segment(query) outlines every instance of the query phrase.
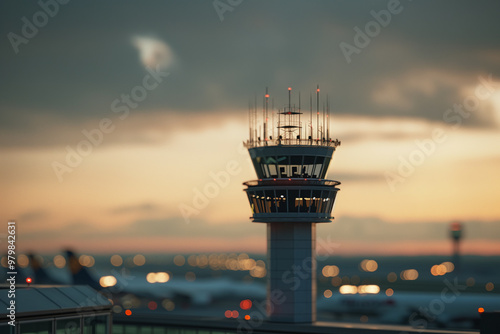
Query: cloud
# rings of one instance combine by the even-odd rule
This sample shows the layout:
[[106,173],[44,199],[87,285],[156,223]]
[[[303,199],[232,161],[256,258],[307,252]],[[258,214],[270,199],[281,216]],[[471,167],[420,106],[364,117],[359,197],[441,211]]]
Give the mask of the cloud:
[[[431,71],[455,75],[472,83],[480,73],[492,73],[494,77],[500,77],[499,50],[495,35],[500,23],[494,16],[500,5],[495,3],[454,6],[447,1],[433,5],[431,14],[427,2],[413,3],[377,35],[349,66],[344,60],[338,45],[342,41],[352,41],[355,26],[364,27],[372,10],[377,11],[387,6],[387,1],[376,1],[357,4],[334,2],[321,2],[314,5],[299,1],[276,1],[272,5],[256,1],[231,14],[232,18],[220,23],[215,14],[207,15],[210,5],[171,2],[145,4],[140,14],[132,7],[111,3],[99,5],[99,16],[92,15],[92,25],[83,25],[95,11],[86,3],[78,6],[82,9],[65,13],[66,19],[47,26],[17,58],[5,38],[5,47],[0,49],[1,59],[0,70],[7,79],[0,83],[3,95],[0,104],[0,133],[15,126],[28,133],[30,129],[18,110],[27,110],[27,118],[37,115],[57,115],[71,121],[86,121],[110,111],[110,103],[140,83],[145,74],[143,66],[152,66],[180,59],[185,66],[141,103],[140,109],[146,113],[161,109],[206,112],[238,110],[245,107],[249,96],[269,86],[277,104],[286,101],[286,87],[293,86],[295,92],[301,90],[305,98],[318,82],[324,92],[330,92],[334,114],[362,114],[377,117],[392,116],[439,120],[446,109],[463,99],[456,87],[465,80],[441,82]],[[23,3],[3,11],[11,13],[0,28],[4,34],[19,29],[19,18],[32,10]],[[139,27],[157,33],[159,37],[141,34],[131,37]],[[288,8],[287,16],[276,15],[284,6]],[[109,29],[109,15],[115,17],[113,28]],[[423,26],[419,20],[424,13],[427,20]],[[452,6],[454,17],[448,16]],[[142,66],[136,66],[139,57]]]
[[[394,223],[386,221],[376,217],[362,217],[344,216],[336,219],[334,223],[325,228],[330,230],[334,239],[340,242],[345,241],[364,241],[368,243],[373,242],[396,241],[444,241],[448,242],[450,238],[449,234],[450,222],[408,222]],[[468,221],[463,223],[464,240],[495,240],[500,241],[500,221]]]
[[446,70],[427,67],[425,68],[411,69],[380,78],[370,94],[373,107],[383,113],[399,117],[410,117],[444,122],[447,118],[446,114],[449,109],[454,109],[456,105],[461,105],[463,109],[468,110],[467,102],[472,99],[475,104],[470,116],[463,117],[463,125],[470,126],[490,127],[495,125],[496,114],[491,104],[496,102],[496,94],[491,94],[486,98],[478,98],[476,94],[476,88],[488,93],[491,89],[498,94],[500,86],[496,80],[489,75],[457,70]]
[[[193,131],[234,121],[246,121],[246,111],[233,111],[233,115],[229,116],[224,112],[185,112],[168,109],[157,109],[144,112],[137,110],[132,110],[126,119],[121,120],[118,115],[109,111],[98,117],[89,118],[84,122],[73,122],[63,117],[58,117],[54,115],[36,114],[31,117],[23,117],[23,125],[7,127],[0,132],[0,149],[53,147],[69,145],[73,147],[83,140],[89,140],[82,131],[92,131],[99,128],[100,121],[105,118],[109,118],[115,127],[111,133],[104,134],[101,146],[106,146],[112,144],[130,144],[134,145],[162,143],[173,135],[187,130]],[[20,127],[24,127],[30,131],[22,131]]]
[[17,221],[18,221],[24,224],[26,223],[30,223],[34,221],[40,220],[48,217],[49,214],[46,210],[38,209],[28,211],[24,212],[19,215]]
[[22,233],[23,240],[32,241],[42,241],[47,239],[54,240],[54,242],[70,246],[72,242],[82,240],[102,240],[108,243],[119,243],[123,240],[132,238],[136,238],[137,242],[137,247],[140,248],[142,243],[147,243],[148,238],[158,237],[190,240],[203,239],[209,242],[216,239],[229,240],[252,237],[260,237],[265,241],[265,227],[261,224],[253,224],[249,221],[233,222],[226,224],[213,225],[202,219],[192,219],[190,224],[186,224],[182,217],[167,217],[158,219],[139,219],[129,223],[125,223],[119,228],[114,227],[110,228],[101,224],[96,224],[85,221],[72,221],[61,227],[48,227],[38,231],[27,231]]
[[159,39],[153,37],[143,36],[134,36],[131,41],[133,46],[134,46],[138,49],[141,62],[146,68],[155,69],[163,68],[164,69],[169,67],[173,64],[174,60],[174,56],[173,52],[170,47],[167,43]]
[[121,214],[138,213],[142,213],[142,214],[156,211],[158,208],[158,206],[154,204],[150,203],[141,203],[143,204],[131,205],[127,205],[114,208],[109,211],[113,214]]
[[64,226],[59,226],[55,227],[51,226],[46,226],[42,229],[31,229],[21,232],[23,240],[29,241],[33,241],[37,240],[42,242],[48,239],[67,244],[71,242],[71,240],[80,238],[84,239],[89,238],[98,238],[103,230],[99,227],[86,221],[77,220],[67,222]]
[[336,180],[341,181],[342,184],[356,182],[366,182],[381,181],[385,181],[383,173],[362,173],[342,172],[328,172],[328,178]]
[[215,238],[233,239],[243,236],[247,237],[252,236],[260,236],[264,237],[265,233],[265,229],[259,224],[253,224],[249,221],[234,222],[214,225],[202,219],[192,219],[190,223],[186,224],[183,218],[179,217],[174,217],[170,218],[145,220],[137,220],[124,227],[120,235],[124,237],[133,236],[153,236],[160,235],[193,238],[203,237],[210,238]]

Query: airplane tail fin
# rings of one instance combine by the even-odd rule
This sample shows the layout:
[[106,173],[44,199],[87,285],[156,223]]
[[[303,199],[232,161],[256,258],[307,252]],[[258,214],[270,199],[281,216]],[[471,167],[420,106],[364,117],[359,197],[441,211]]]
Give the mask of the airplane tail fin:
[[61,279],[57,279],[50,275],[47,271],[43,266],[41,260],[40,262],[40,257],[32,253],[28,253],[28,256],[31,268],[33,272],[33,282],[37,284],[48,284],[63,285],[67,285],[68,283]]
[[88,285],[94,289],[101,290],[102,288],[98,282],[93,276],[87,268],[81,265],[79,260],[75,253],[71,250],[66,250],[65,252],[68,263],[68,265],[73,280],[73,284],[78,285]]
[[52,280],[43,267],[41,262],[40,262],[39,258],[32,253],[28,253],[28,257],[29,259],[30,265],[33,271],[33,281],[37,284],[52,284],[57,283]]

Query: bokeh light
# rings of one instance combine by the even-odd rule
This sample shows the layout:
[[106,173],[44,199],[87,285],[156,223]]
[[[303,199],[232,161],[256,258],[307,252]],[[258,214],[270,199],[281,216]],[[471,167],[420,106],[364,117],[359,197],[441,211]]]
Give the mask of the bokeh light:
[[112,265],[117,267],[122,265],[123,264],[123,260],[121,256],[116,254],[116,255],[111,256],[110,261],[110,262]]
[[104,276],[100,278],[99,283],[103,288],[115,286],[117,282],[117,280],[114,276],[108,275],[110,276]]
[[186,261],[184,256],[180,255],[176,255],[174,258],[174,264],[178,266],[182,266],[184,265]]
[[134,265],[138,266],[142,266],[146,263],[146,259],[144,255],[140,254],[138,254],[134,256],[133,261]]
[[54,266],[58,268],[64,268],[66,264],[66,260],[64,256],[60,255],[55,255],[53,259]]

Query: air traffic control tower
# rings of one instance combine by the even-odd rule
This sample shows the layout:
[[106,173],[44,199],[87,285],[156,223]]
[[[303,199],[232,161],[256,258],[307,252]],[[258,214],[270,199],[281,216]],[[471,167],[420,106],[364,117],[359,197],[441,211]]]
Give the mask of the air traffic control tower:
[[288,88],[288,103],[275,112],[273,107],[269,108],[269,95],[267,91],[264,97],[262,111],[257,109],[256,104],[249,106],[250,138],[245,144],[249,151],[258,179],[244,183],[253,215],[251,219],[255,222],[267,224],[268,274],[267,310],[270,321],[292,323],[308,323],[316,321],[316,223],[330,223],[333,218],[331,214],[340,182],[325,179],[332,156],[340,142],[330,138],[329,113],[328,102],[320,108],[320,90],[318,85],[314,99],[310,95],[308,111],[301,110],[300,93],[298,97],[298,106],[292,103],[292,88]]

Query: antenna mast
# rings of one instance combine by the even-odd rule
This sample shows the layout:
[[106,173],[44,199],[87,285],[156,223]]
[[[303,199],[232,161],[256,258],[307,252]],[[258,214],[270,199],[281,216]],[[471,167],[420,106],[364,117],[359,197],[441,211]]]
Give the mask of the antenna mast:
[[326,114],[327,120],[327,134],[326,138],[328,142],[329,140],[329,130],[330,126],[329,111],[329,98],[327,94],[327,116]]
[[301,138],[301,132],[302,130],[300,118],[301,118],[301,95],[299,91],[299,111],[298,109],[299,113],[299,141]]
[[275,135],[274,134],[274,125],[275,127],[274,122],[274,96],[271,101],[272,103],[270,104],[272,104],[271,108],[272,112],[271,117],[272,120],[271,121],[272,125],[271,123],[271,130],[272,134],[271,136]]
[[310,138],[312,141],[313,135],[313,125],[312,121],[313,123],[312,108],[312,95],[310,92]]
[[267,132],[268,114],[268,100],[269,98],[268,87],[266,87],[265,102],[265,115],[264,132],[264,140],[268,141],[267,140]]
[[326,139],[325,138],[325,124],[326,126],[325,117],[326,114],[325,109],[325,105],[323,101],[323,117],[322,134],[322,140]]
[[254,135],[254,140],[256,140],[258,139],[258,135],[257,116],[257,97],[255,93],[254,100]]
[[252,106],[251,105],[251,101],[249,101],[248,108],[249,127],[249,137],[251,143],[252,141],[252,123],[251,110]]
[[317,109],[317,136],[318,140],[320,138],[319,133],[319,95],[320,89],[318,84],[317,87],[317,99],[316,103]]

